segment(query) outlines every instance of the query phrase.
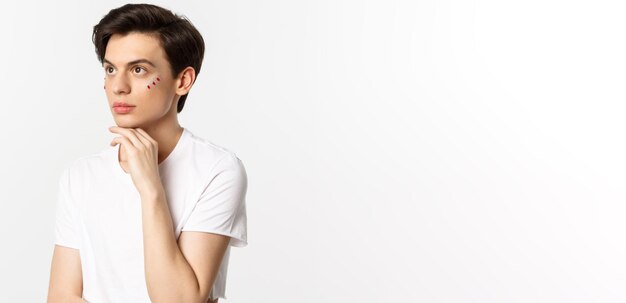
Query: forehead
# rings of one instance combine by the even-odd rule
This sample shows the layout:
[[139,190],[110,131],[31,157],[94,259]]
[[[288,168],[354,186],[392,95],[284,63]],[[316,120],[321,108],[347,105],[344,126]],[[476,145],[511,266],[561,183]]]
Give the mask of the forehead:
[[117,34],[112,35],[108,41],[105,53],[105,58],[109,61],[116,65],[122,65],[139,58],[144,58],[154,62],[157,66],[162,65],[167,62],[165,58],[165,53],[157,37],[155,36],[142,33],[132,32],[125,35]]

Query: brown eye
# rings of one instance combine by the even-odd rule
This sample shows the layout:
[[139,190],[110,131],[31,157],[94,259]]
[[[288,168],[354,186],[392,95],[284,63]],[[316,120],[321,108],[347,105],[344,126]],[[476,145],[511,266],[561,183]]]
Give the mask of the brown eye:
[[145,70],[145,69],[139,66],[138,66],[136,67],[135,67],[134,71],[137,71],[135,72],[139,73],[142,71],[140,70]]

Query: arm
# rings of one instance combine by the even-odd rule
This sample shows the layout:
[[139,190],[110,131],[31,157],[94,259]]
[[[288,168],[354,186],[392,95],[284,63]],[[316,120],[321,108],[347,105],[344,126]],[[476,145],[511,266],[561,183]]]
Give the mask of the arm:
[[152,302],[192,302],[203,303],[207,302],[214,282],[229,241],[230,237],[211,233],[197,232],[182,232],[179,239],[179,243],[176,241],[171,217],[164,191],[160,189],[154,191],[154,195],[142,196],[142,212],[144,251],[145,273],[149,296]]
[[[111,126],[110,131],[122,134],[122,137],[114,138],[112,143],[121,144],[129,149],[129,160],[132,180],[141,196],[145,278],[149,296],[153,303],[166,302],[206,303],[224,255],[231,241],[231,237],[217,232],[212,235],[182,234],[181,247],[177,243],[165,191],[159,177],[158,164],[158,143],[140,128],[130,129]],[[245,182],[245,170],[239,159],[233,154],[229,154],[228,159],[235,160],[224,164],[236,164],[235,166],[223,168],[220,178],[215,177],[218,185],[210,187],[198,202],[206,212],[209,202],[227,211],[214,213],[212,220],[224,220],[233,222],[239,218],[238,232],[234,233],[240,237],[241,245],[245,245],[245,216],[245,207],[240,218],[234,211],[244,208]],[[234,199],[230,197],[232,190],[235,194]]]
[[82,279],[82,269],[79,251],[80,250],[59,245],[55,245],[52,260],[49,287],[47,301],[48,303],[75,302],[88,302],[82,299],[82,292],[83,288]]

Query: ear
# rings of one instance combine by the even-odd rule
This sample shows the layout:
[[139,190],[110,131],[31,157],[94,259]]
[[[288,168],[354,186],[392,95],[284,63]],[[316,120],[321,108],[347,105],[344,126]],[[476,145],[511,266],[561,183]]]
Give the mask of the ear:
[[176,94],[182,96],[188,93],[192,86],[195,81],[196,73],[193,67],[189,66],[182,70],[179,74],[176,80]]

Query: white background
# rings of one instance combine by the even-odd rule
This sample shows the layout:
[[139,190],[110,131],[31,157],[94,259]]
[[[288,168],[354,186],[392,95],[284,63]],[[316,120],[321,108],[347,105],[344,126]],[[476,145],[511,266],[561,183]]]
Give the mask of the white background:
[[[199,1],[153,2],[189,18],[202,34],[207,46],[203,67],[178,121],[196,134],[234,151],[246,165],[249,181],[247,200],[249,246],[231,250],[226,302],[626,302],[626,204],[625,94],[625,10],[621,1],[489,0],[389,1],[284,1]],[[63,168],[76,158],[103,150],[115,135],[106,130],[114,124],[102,87],[103,73],[91,41],[92,27],[110,10],[126,2],[75,1],[16,2],[3,6],[0,21],[0,77],[2,105],[0,124],[2,130],[0,231],[3,243],[0,252],[0,302],[45,302],[52,254],[57,182]]]

